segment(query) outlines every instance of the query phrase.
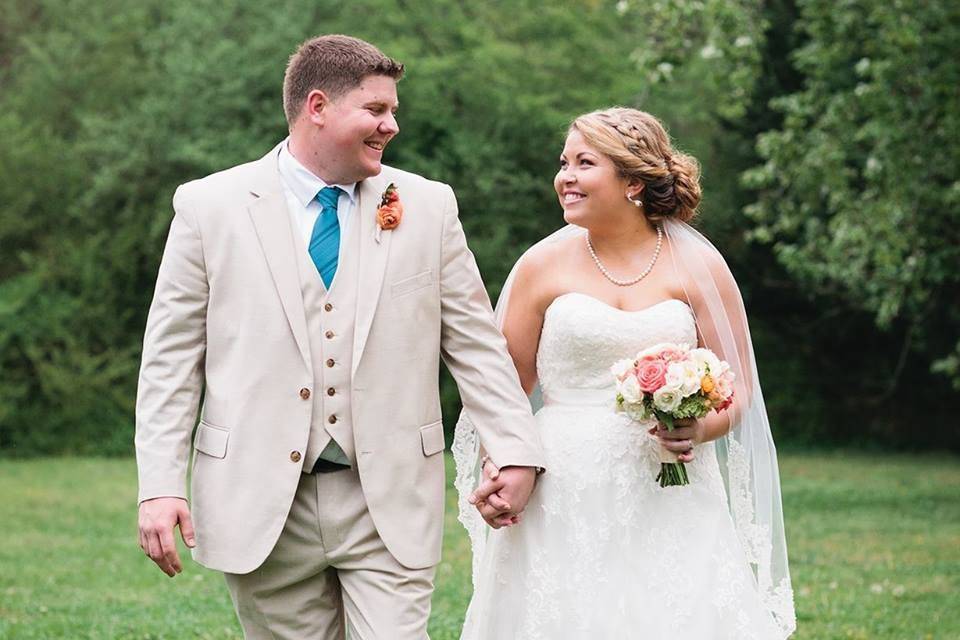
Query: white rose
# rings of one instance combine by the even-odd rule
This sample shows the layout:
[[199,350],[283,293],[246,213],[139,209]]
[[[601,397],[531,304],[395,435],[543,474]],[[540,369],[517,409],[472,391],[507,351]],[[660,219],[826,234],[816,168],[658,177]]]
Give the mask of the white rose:
[[673,363],[668,366],[666,379],[668,386],[678,387],[682,397],[687,397],[695,393],[700,389],[702,376],[699,373],[696,364],[690,360]]
[[641,404],[627,405],[624,410],[626,414],[631,420],[638,421],[642,421],[651,417],[648,413],[646,407],[642,402]]
[[701,378],[708,373],[715,377],[719,376],[723,373],[720,359],[708,349],[698,348],[690,351],[690,357],[696,365]]
[[669,385],[666,385],[653,393],[653,402],[656,408],[665,412],[670,413],[677,409],[681,403],[682,397],[680,389]]
[[640,388],[639,383],[635,376],[631,375],[618,383],[618,391],[626,403],[638,403],[642,398],[642,392]]
[[629,359],[623,359],[613,364],[610,370],[612,375],[616,377],[618,381],[623,379],[627,372],[634,368],[635,362]]

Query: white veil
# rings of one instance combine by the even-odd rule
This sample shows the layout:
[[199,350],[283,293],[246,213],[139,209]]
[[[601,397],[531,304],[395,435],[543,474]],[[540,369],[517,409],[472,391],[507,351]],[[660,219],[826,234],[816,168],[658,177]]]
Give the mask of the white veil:
[[[736,375],[734,405],[730,408],[732,425],[730,432],[715,443],[720,469],[725,481],[729,509],[739,537],[752,568],[763,603],[773,616],[786,638],[796,629],[796,620],[786,547],[777,459],[760,385],[745,311],[739,289],[724,259],[708,240],[686,223],[668,219],[663,223],[666,247],[671,258],[671,266],[683,287],[687,302],[693,311],[702,343],[728,362]],[[469,416],[463,410],[457,423],[452,449],[456,464],[456,485],[459,495],[459,519],[469,534],[473,555],[473,587],[477,588],[478,573],[489,529],[475,508],[466,500],[479,483],[481,444]],[[496,320],[502,328],[516,271],[516,264],[508,277],[496,306]],[[583,228],[567,225],[536,244],[552,243],[585,232]],[[542,405],[538,385],[530,397],[534,412]]]

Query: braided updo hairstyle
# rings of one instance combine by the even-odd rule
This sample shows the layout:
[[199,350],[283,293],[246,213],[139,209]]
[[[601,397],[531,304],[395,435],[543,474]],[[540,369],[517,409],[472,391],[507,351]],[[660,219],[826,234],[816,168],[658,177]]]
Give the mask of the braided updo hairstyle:
[[570,131],[578,131],[589,145],[610,159],[622,178],[643,183],[644,188],[641,194],[642,210],[649,221],[656,222],[671,217],[685,222],[694,218],[701,196],[699,164],[696,159],[673,148],[668,135],[659,120],[648,113],[630,108],[614,107],[578,116],[570,126]]

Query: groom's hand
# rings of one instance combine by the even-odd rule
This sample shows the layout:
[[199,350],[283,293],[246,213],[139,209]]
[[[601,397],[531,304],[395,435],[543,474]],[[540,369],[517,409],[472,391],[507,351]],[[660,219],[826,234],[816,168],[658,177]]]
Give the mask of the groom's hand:
[[536,470],[532,467],[508,466],[498,470],[491,462],[487,462],[484,467],[485,480],[471,496],[470,502],[475,504],[485,521],[492,527],[496,529],[518,523],[529,499],[536,481]]
[[171,578],[182,571],[182,565],[176,547],[173,531],[175,526],[179,525],[181,535],[186,545],[191,548],[195,546],[195,534],[187,502],[183,498],[162,497],[143,501],[139,507],[139,541],[141,549]]

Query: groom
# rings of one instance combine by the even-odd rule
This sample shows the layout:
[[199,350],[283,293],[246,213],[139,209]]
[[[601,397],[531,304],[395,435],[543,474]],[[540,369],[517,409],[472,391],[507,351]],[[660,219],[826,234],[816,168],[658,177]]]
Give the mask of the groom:
[[[183,570],[173,538],[177,526],[198,563],[223,572],[246,638],[344,638],[404,640],[425,638],[435,569],[440,557],[444,502],[444,439],[438,392],[438,368],[441,355],[453,375],[490,460],[500,468],[500,493],[514,515],[524,508],[543,460],[530,410],[459,223],[455,197],[449,186],[380,164],[384,148],[398,132],[396,86],[404,67],[364,41],[336,34],[308,40],[290,57],[282,95],[290,136],[262,158],[180,186],[173,198],[174,214],[147,323],[137,399],[136,451],[139,474],[140,547],[171,577]],[[192,434],[191,501],[188,508],[186,485]],[[202,396],[201,419],[193,432]]]

